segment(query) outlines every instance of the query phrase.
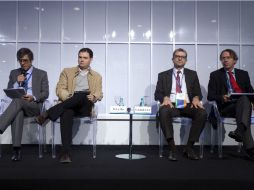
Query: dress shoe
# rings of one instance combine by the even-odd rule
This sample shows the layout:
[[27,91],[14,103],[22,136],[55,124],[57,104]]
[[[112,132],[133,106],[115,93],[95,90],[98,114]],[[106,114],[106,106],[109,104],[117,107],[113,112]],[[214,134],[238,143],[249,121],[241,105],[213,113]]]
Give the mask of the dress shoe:
[[249,159],[254,161],[254,148],[249,148],[251,149],[246,149],[245,151]]
[[21,161],[22,157],[21,150],[20,149],[18,150],[13,150],[13,154],[11,158],[12,161]]
[[199,157],[197,156],[192,148],[187,148],[183,151],[183,155],[187,158],[191,160],[199,160]]
[[40,124],[38,125],[43,125],[46,120],[48,119],[48,115],[47,112],[43,112],[42,114],[36,117],[35,118],[36,123]]
[[70,155],[67,153],[62,154],[60,157],[60,161],[59,159],[60,163],[71,163],[72,161]]
[[177,155],[176,151],[169,151],[169,154],[168,159],[171,161],[178,161],[177,156]]
[[240,135],[235,131],[230,131],[228,135],[228,136],[232,138],[237,142],[242,142],[242,138],[241,135]]

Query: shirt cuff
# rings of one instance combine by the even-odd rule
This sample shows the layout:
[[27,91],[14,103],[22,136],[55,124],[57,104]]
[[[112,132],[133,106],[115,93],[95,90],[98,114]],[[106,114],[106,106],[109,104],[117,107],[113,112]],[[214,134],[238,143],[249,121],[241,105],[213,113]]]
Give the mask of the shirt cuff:
[[15,89],[19,88],[19,86],[18,82],[15,82],[13,85],[14,90]]

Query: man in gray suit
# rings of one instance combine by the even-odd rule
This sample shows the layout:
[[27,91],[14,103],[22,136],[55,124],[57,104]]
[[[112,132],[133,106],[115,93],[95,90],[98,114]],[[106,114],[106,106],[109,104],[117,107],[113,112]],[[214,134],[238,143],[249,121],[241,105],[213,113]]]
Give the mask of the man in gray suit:
[[23,87],[26,91],[26,95],[20,98],[13,99],[9,106],[3,113],[0,117],[0,135],[6,130],[9,125],[11,125],[12,136],[13,150],[13,154],[11,159],[14,161],[18,161],[22,159],[21,150],[21,142],[23,127],[24,116],[32,117],[38,115],[42,106],[44,100],[48,98],[49,92],[49,87],[47,74],[45,71],[35,68],[32,64],[33,58],[33,54],[31,50],[27,48],[20,48],[17,53],[17,59],[19,62],[21,67],[10,72],[9,80],[7,88],[19,88]]

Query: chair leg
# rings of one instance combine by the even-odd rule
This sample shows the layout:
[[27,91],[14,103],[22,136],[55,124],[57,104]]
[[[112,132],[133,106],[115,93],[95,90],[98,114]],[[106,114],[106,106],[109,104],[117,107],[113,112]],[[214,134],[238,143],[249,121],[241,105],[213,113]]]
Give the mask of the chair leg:
[[222,131],[223,125],[221,124],[219,125],[218,126],[218,130],[217,128],[218,132],[218,154],[219,158],[222,158],[223,157],[222,148]]
[[93,154],[93,157],[95,160],[96,156],[96,142],[97,128],[97,120],[96,119],[92,119],[92,124],[93,130],[92,128],[93,132],[93,138],[92,136],[93,140],[93,152],[92,150]]
[[243,144],[241,143],[243,142],[239,142],[238,144],[237,151],[239,154],[241,152]]
[[43,141],[42,143],[43,139],[43,135],[42,126],[40,125],[38,125],[38,130],[39,140],[38,145],[39,143],[39,158],[43,158],[43,149],[42,151],[43,147],[42,148]]
[[52,146],[52,157],[53,159],[56,158],[56,154],[55,141],[55,122],[52,122],[51,127],[51,132]]
[[200,159],[203,159],[204,155],[204,146],[202,142],[200,145],[200,157],[199,155]]
[[162,158],[163,156],[163,142],[162,131],[160,127],[158,128],[159,132],[159,157]]
[[1,135],[0,137],[0,159],[2,156],[2,148],[1,139]]
[[47,152],[46,139],[46,127],[44,127],[40,126],[42,127],[43,137],[43,146],[42,144],[43,148],[43,152],[46,153]]
[[204,155],[204,132],[201,133],[201,138],[199,140],[200,147],[200,151],[199,155],[200,159],[203,159]]
[[214,131],[215,131],[210,123],[211,133],[211,140],[210,153],[214,154],[212,153],[214,153],[214,145],[215,147],[214,142]]

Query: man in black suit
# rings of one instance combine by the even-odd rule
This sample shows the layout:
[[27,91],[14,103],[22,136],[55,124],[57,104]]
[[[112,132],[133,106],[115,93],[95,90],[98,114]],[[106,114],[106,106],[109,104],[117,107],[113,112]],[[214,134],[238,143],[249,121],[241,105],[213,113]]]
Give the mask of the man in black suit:
[[9,125],[11,126],[13,149],[12,161],[18,161],[22,159],[21,150],[21,141],[22,137],[24,116],[28,116],[30,117],[35,116],[39,114],[42,107],[43,101],[47,99],[49,94],[49,86],[48,79],[46,71],[41,70],[36,68],[32,65],[33,58],[33,54],[31,50],[27,48],[20,48],[17,53],[17,59],[20,64],[20,68],[12,70],[9,77],[8,88],[24,88],[27,94],[20,98],[14,98],[10,104],[0,117],[0,135],[6,130]]
[[247,71],[241,70],[234,67],[238,59],[237,55],[232,49],[226,49],[221,52],[220,56],[220,60],[222,64],[223,68],[215,71],[210,74],[210,78],[208,86],[208,101],[217,101],[218,108],[222,116],[229,117],[235,117],[236,119],[237,127],[235,131],[231,131],[228,135],[232,138],[239,142],[243,142],[244,147],[248,156],[252,159],[254,159],[254,144],[253,139],[251,133],[251,117],[252,107],[251,102],[254,102],[254,96],[240,96],[239,98],[235,99],[230,98],[230,92],[241,93],[253,93],[254,91],[251,85],[249,76]]
[[177,161],[177,153],[174,140],[173,128],[172,121],[173,117],[180,117],[178,116],[188,117],[192,119],[192,123],[187,144],[184,150],[184,155],[189,159],[198,160],[198,156],[194,153],[193,147],[194,143],[198,141],[201,133],[204,127],[207,118],[207,114],[203,107],[201,103],[202,96],[199,82],[198,77],[196,72],[192,70],[184,68],[187,61],[187,52],[183,49],[179,48],[174,51],[172,60],[174,65],[174,68],[163,72],[158,74],[158,80],[155,93],[155,100],[160,101],[161,105],[159,112],[159,117],[161,128],[166,138],[170,148],[169,155],[169,160],[173,161]]

